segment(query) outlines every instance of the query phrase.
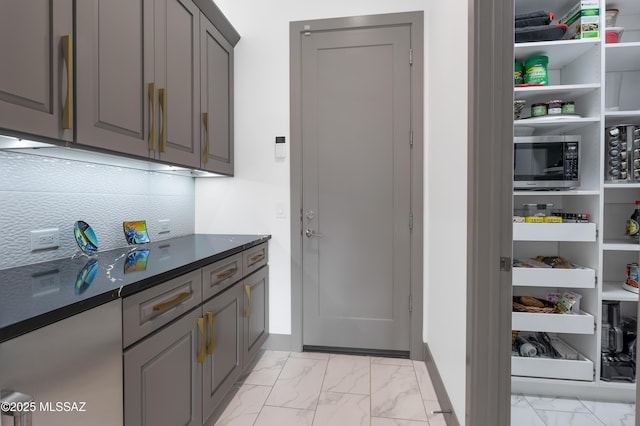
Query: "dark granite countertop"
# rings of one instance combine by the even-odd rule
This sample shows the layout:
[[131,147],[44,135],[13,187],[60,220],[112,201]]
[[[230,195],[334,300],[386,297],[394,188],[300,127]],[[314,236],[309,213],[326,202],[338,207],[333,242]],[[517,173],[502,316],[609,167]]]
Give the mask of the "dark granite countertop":
[[270,239],[269,235],[216,235],[197,234],[102,252],[90,258],[80,254],[70,259],[63,259],[8,269],[0,270],[0,343],[113,300],[143,290],[254,246]]

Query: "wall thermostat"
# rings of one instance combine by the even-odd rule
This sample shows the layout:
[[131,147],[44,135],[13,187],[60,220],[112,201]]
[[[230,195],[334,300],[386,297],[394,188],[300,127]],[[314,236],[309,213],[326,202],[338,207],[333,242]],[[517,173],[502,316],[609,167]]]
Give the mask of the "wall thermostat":
[[275,139],[275,158],[278,159],[284,159],[286,156],[285,143],[286,139],[285,136],[277,136]]

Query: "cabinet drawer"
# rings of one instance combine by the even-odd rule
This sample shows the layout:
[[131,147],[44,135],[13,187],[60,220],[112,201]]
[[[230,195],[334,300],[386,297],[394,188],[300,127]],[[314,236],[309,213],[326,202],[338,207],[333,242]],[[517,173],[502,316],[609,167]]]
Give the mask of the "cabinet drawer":
[[237,254],[229,257],[202,268],[203,298],[205,300],[218,293],[242,278],[243,274],[243,256],[241,252]]
[[594,269],[580,267],[573,269],[545,268],[536,268],[514,267],[512,271],[512,285],[517,286],[552,287],[573,288],[595,288],[596,276]]
[[580,314],[561,314],[539,313],[512,312],[512,329],[522,331],[540,331],[560,333],[583,334],[594,334],[595,319],[591,314],[581,311]]
[[593,381],[594,363],[580,354],[580,360],[574,360],[555,359],[545,358],[532,358],[512,356],[511,362],[512,375],[517,376],[559,379]]
[[246,250],[242,253],[243,257],[243,276],[246,276],[252,273],[268,263],[268,246],[266,242]]
[[202,275],[199,269],[123,299],[123,347],[127,347],[141,338],[164,325],[200,304],[202,300]]

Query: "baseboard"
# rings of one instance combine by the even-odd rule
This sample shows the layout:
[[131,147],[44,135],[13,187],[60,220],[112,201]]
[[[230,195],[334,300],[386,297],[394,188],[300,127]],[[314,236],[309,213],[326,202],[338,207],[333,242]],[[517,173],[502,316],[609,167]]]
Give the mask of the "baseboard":
[[266,341],[262,346],[262,349],[268,350],[287,351],[292,351],[291,334],[270,334]]
[[461,426],[452,408],[452,405],[441,377],[436,364],[429,349],[428,344],[424,343],[423,352],[424,350],[423,358],[433,385],[441,410],[446,412],[443,415],[446,422],[447,426]]

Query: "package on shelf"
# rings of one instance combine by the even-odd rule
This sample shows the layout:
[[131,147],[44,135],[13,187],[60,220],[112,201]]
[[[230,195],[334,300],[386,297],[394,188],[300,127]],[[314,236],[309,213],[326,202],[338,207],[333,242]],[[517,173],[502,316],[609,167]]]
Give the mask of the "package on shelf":
[[582,295],[578,293],[570,291],[565,291],[561,293],[551,292],[547,294],[547,300],[555,304],[559,312],[563,314],[580,314],[580,302]]
[[515,337],[512,346],[512,356],[552,358],[557,359],[579,360],[579,353],[574,349],[554,335],[550,335],[545,332],[515,332]]
[[558,24],[567,24],[568,28],[563,39],[599,38],[599,0],[583,0],[578,2],[572,7],[561,17],[557,21]]

